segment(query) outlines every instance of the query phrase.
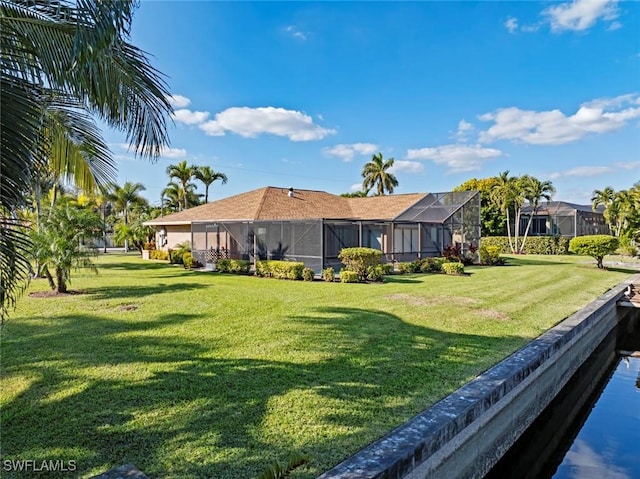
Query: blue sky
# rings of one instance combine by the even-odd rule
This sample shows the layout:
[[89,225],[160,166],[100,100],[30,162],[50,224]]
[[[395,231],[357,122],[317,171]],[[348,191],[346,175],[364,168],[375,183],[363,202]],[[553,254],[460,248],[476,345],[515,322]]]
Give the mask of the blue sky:
[[579,0],[571,2],[322,2],[195,2],[142,1],[133,22],[132,41],[153,56],[153,65],[166,75],[176,113],[170,131],[171,147],[155,165],[132,156],[123,144],[124,137],[116,132],[104,132],[118,163],[118,182],[139,181],[147,187],[146,197],[156,205],[167,182],[166,165],[183,160],[227,173],[230,182],[211,186],[210,201],[268,185],[323,190],[338,194],[359,188],[361,167],[376,152],[396,159],[397,193],[447,191],[469,179],[493,176],[505,170],[553,181],[557,189],[555,199],[589,204],[592,191],[607,186],[626,190],[640,177],[640,2]]

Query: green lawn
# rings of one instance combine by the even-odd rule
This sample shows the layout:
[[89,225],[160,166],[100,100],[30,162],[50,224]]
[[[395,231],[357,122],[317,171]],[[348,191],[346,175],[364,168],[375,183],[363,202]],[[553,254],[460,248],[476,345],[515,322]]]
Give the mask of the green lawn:
[[[163,263],[145,262],[135,256],[107,255],[99,259],[100,275],[76,273],[70,288],[84,290],[87,294],[50,298],[24,297],[1,334],[1,459],[76,460],[80,475],[87,476],[130,461],[153,478],[249,478],[295,451],[310,456],[310,462],[295,472],[293,478],[313,478],[424,409],[627,277],[631,272],[620,269],[602,272],[584,257],[511,257],[507,267],[470,267],[468,276],[416,275],[389,277],[386,283],[369,285],[292,282],[187,271]],[[36,280],[28,291],[46,290],[46,280]]]

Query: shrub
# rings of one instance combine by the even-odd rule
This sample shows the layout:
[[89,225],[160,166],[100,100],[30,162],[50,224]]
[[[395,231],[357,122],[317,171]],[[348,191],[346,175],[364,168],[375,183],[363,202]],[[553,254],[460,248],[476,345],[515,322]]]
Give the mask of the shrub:
[[155,250],[156,248],[156,246],[155,241],[151,240],[153,241],[145,242],[143,245],[143,249],[146,250]]
[[437,273],[442,272],[442,265],[446,260],[443,258],[437,258],[425,258],[417,262],[417,272],[426,273]]
[[394,265],[391,263],[386,263],[379,265],[381,268],[384,276],[385,275],[389,275],[393,274],[394,270]]
[[598,268],[603,269],[603,259],[605,255],[614,253],[618,247],[618,238],[608,235],[590,235],[572,238],[569,245],[571,251],[580,255],[586,255],[594,257],[596,259]]
[[334,282],[335,280],[335,272],[333,268],[331,267],[327,267],[329,268],[325,268],[322,272],[322,279],[327,282]]
[[619,246],[615,253],[626,256],[634,257],[638,255],[638,249],[632,240],[628,235],[622,235],[618,238],[619,242]]
[[155,260],[169,260],[169,253],[163,250],[159,250],[155,249],[157,250],[151,250],[149,256],[150,254],[150,259]]
[[347,269],[356,273],[360,281],[365,281],[368,273],[368,268],[378,265],[380,262],[382,251],[372,248],[356,247],[354,248],[342,248],[338,256],[341,262],[345,265]]
[[384,271],[383,265],[375,265],[377,266],[372,266],[368,268],[367,276],[367,280],[369,281],[376,282],[380,282],[385,274]]
[[461,262],[446,262],[442,264],[442,271],[448,275],[460,275],[464,274],[464,264]]
[[348,270],[343,268],[340,272],[340,281],[343,283],[358,283],[360,280],[358,274],[354,271]]
[[185,253],[178,250],[171,250],[171,248],[168,252],[169,256],[169,260],[171,264],[183,264],[182,262],[184,254]]
[[397,263],[397,270],[398,274],[406,274],[414,272],[414,267],[413,263],[407,262],[399,262],[401,263]]
[[258,276],[269,277],[277,279],[282,279],[299,280],[303,278],[304,263],[300,262],[295,262],[276,260],[270,260],[266,261],[258,261],[256,264],[256,273]]
[[221,273],[244,274],[249,273],[251,265],[250,261],[246,260],[224,259],[219,259],[216,264],[216,270]]
[[[569,254],[569,238],[558,236],[528,236],[525,245],[525,253],[530,254],[557,255]],[[507,236],[496,236],[494,237],[483,237],[481,240],[481,246],[496,246],[500,248],[500,253],[505,254],[511,254]]]
[[484,265],[497,265],[504,264],[504,260],[500,258],[500,247],[496,246],[489,246],[482,244],[479,250],[480,262]]
[[190,252],[186,252],[183,256],[182,260],[183,266],[184,264],[185,269],[190,269],[195,266],[196,261],[194,259],[191,253]]
[[313,281],[314,279],[315,274],[312,268],[305,267],[302,272],[302,277],[304,281]]

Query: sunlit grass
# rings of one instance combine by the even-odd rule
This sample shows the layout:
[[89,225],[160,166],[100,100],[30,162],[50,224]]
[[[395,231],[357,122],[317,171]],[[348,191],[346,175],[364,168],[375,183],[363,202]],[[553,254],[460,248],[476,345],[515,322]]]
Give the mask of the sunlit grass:
[[[152,477],[181,477],[250,478],[293,451],[309,456],[311,460],[291,477],[312,478],[391,430],[626,278],[629,270],[598,271],[585,257],[510,257],[508,267],[468,267],[468,276],[416,275],[390,277],[386,283],[369,285],[292,282],[187,271],[163,263],[145,262],[133,256],[109,255],[100,258],[100,275],[75,274],[71,287],[87,294],[50,298],[24,297],[2,332],[0,395],[2,410],[2,458],[77,460],[80,475],[88,476],[130,462]],[[47,289],[46,280],[33,281],[30,292]]]

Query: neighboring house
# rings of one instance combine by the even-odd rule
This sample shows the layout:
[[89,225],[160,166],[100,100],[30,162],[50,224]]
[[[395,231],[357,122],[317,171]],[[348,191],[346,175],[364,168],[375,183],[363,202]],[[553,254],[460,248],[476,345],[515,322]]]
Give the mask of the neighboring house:
[[346,198],[321,191],[297,190],[290,188],[265,187],[151,220],[145,223],[156,227],[156,243],[165,250],[185,241],[191,241],[193,256],[202,263],[213,261],[222,254],[228,257],[242,259],[283,259],[299,261],[318,272],[329,266],[339,266],[338,253],[344,247],[364,246],[379,249],[383,252],[383,261],[411,261],[421,257],[440,256],[444,248],[457,243],[465,250],[470,245],[478,246],[480,239],[480,194],[475,191],[430,194],[420,193],[354,198]]
[[[595,212],[590,205],[581,205],[559,201],[542,202],[535,215],[530,228],[529,235],[540,236],[555,235],[569,237],[611,233],[602,213],[604,208],[600,207]],[[520,228],[521,235],[525,231],[532,209],[529,205],[522,209]]]

